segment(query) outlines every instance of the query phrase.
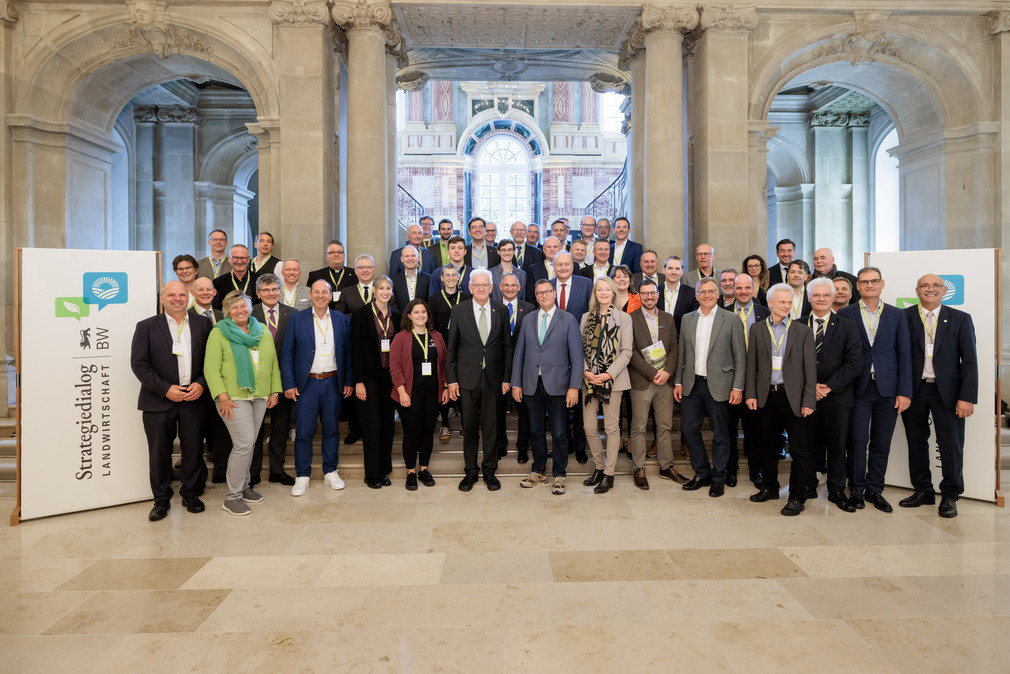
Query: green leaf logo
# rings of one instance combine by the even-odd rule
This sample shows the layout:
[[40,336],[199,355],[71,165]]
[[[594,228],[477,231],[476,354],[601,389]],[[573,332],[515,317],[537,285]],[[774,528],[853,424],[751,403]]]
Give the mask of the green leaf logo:
[[57,297],[55,300],[55,316],[72,318],[78,321],[82,318],[90,316],[90,307],[85,301],[83,297]]

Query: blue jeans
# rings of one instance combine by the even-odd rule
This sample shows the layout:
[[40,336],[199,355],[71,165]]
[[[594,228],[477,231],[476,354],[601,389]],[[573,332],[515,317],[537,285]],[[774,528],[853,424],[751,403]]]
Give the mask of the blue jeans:
[[341,404],[338,375],[321,380],[309,378],[300,393],[295,404],[295,422],[296,438],[294,444],[295,471],[297,477],[308,477],[311,471],[312,453],[312,442],[318,419],[322,425],[322,446],[321,451],[324,475],[337,469],[339,437],[339,420]]
[[565,405],[565,396],[552,396],[546,393],[541,379],[539,377],[536,391],[532,393],[524,393],[523,399],[528,409],[529,417],[530,446],[533,458],[531,472],[542,474],[546,473],[547,451],[545,433],[545,426],[548,419],[552,438],[552,476],[557,477],[565,477],[568,460],[568,445],[567,430],[568,410]]

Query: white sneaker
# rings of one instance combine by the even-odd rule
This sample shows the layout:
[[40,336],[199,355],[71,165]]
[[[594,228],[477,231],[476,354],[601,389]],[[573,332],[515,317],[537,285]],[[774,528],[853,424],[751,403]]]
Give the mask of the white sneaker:
[[345,488],[345,483],[340,477],[338,471],[335,470],[324,475],[324,483],[328,484],[333,490],[341,490]]
[[291,495],[297,497],[305,494],[309,483],[309,477],[296,477],[295,482],[291,489]]

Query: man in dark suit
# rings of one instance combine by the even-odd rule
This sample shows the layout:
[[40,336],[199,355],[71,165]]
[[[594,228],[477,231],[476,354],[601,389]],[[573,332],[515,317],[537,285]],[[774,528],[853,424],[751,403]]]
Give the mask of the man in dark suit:
[[[558,307],[572,315],[578,325],[588,309],[589,298],[593,290],[593,282],[583,277],[573,275],[574,265],[570,252],[560,251],[554,257],[553,269],[556,275],[551,282],[555,289],[555,297]],[[569,409],[569,448],[575,455],[577,462],[584,463],[588,461],[586,450],[586,437],[583,425],[583,405],[581,399],[582,391],[580,386],[579,393],[580,399],[578,404]]]
[[[437,230],[439,235],[438,239],[428,246],[428,250],[432,253],[432,258],[436,269],[449,263],[448,244],[449,240],[453,238],[454,228],[451,220],[444,218],[439,222]],[[437,275],[433,271],[433,276]]]
[[[539,249],[541,248],[540,239],[540,234],[541,234],[539,225],[535,223],[531,223],[527,226],[526,233],[526,243],[530,246]],[[527,264],[531,264],[531,262],[527,262]]]
[[795,243],[791,240],[787,238],[777,241],[776,248],[776,255],[778,259],[778,264],[769,265],[769,286],[787,282],[787,277],[788,267],[795,255]]
[[893,508],[882,496],[891,440],[898,414],[908,408],[912,391],[912,372],[911,349],[907,323],[900,310],[880,300],[884,284],[880,270],[874,267],[865,267],[857,274],[857,281],[862,297],[860,301],[841,310],[838,315],[853,321],[858,325],[862,348],[862,369],[853,384],[856,400],[851,417],[848,447],[850,491],[850,500],[857,509],[864,508],[864,501],[869,501],[881,512],[892,512]]
[[794,293],[790,310],[790,318],[794,320],[810,313],[811,307],[806,291],[806,286],[809,276],[809,268],[804,260],[794,259],[789,263],[787,274],[787,283]]
[[520,221],[516,221],[511,227],[510,232],[515,248],[514,263],[520,270],[528,265],[535,264],[543,261],[543,253],[537,246],[529,244],[526,239],[527,231],[525,224]]
[[610,261],[611,251],[609,242],[604,240],[595,240],[593,247],[593,261],[577,273],[593,282],[599,278],[604,276],[609,277],[612,271],[613,266]]
[[[492,282],[490,271],[479,269],[473,272],[470,279],[471,299],[461,302],[453,308],[450,318],[448,352],[446,368],[449,395],[452,400],[461,400],[464,443],[465,474],[459,485],[460,491],[469,492],[476,482],[481,468],[488,491],[496,491],[502,486],[495,474],[498,462],[498,453],[494,446],[497,441],[497,398],[506,394],[510,387],[513,347],[504,306],[489,299]],[[477,453],[482,435],[484,444],[483,460],[479,469],[477,462]]]
[[276,267],[283,262],[272,254],[274,246],[274,240],[271,232],[261,231],[257,237],[256,244],[257,254],[250,262],[252,271],[258,275],[269,273],[274,274],[279,274],[281,270]]
[[720,296],[716,306],[722,308],[726,308],[735,302],[735,282],[737,273],[735,269],[730,268],[721,270],[718,278],[716,279],[720,287]]
[[346,316],[328,308],[333,292],[328,281],[320,279],[309,288],[312,308],[296,312],[290,316],[283,340],[280,367],[285,397],[294,403],[296,437],[294,447],[296,478],[291,490],[292,496],[302,496],[308,488],[312,459],[313,437],[319,420],[323,423],[321,448],[324,482],[334,490],[343,489],[345,485],[337,470],[339,443],[338,419],[340,415],[341,400],[349,398],[353,391],[353,382],[349,335],[350,321]]
[[203,512],[205,507],[199,497],[203,493],[206,475],[201,449],[201,433],[207,399],[204,395],[206,384],[203,374],[206,344],[212,325],[205,317],[186,314],[189,296],[183,283],[171,280],[163,286],[159,297],[165,312],[137,323],[131,349],[131,367],[141,384],[138,401],[149,446],[149,472],[154,504],[148,517],[151,522],[163,519],[171,507],[172,454],[175,437],[179,436],[181,457],[181,492],[183,505],[191,513]]
[[411,245],[407,245],[400,249],[400,270],[391,277],[396,304],[401,314],[410,301],[416,298],[427,299],[429,295],[430,275],[418,269],[418,249]]
[[803,323],[789,319],[792,297],[791,289],[783,283],[770,288],[767,295],[770,317],[751,326],[748,338],[745,397],[748,408],[753,411],[759,410],[765,439],[762,448],[762,488],[749,499],[755,503],[779,499],[778,465],[779,457],[777,441],[784,429],[788,432],[791,463],[788,500],[781,513],[787,516],[798,516],[805,508],[810,470],[809,455],[807,451],[805,421],[813,412],[816,402],[816,363],[812,332]]
[[357,279],[356,285],[345,289],[341,294],[336,306],[337,311],[349,317],[358,309],[372,301],[374,294],[373,282],[376,269],[374,259],[371,255],[364,254],[358,256],[355,260],[354,272]]
[[817,488],[816,472],[824,472],[826,466],[828,500],[844,512],[854,512],[855,508],[845,494],[845,486],[847,470],[846,449],[851,412],[855,400],[852,383],[862,369],[862,347],[859,340],[858,327],[853,321],[836,316],[831,309],[836,288],[830,279],[814,279],[806,286],[813,312],[800,320],[810,327],[814,336],[815,356],[817,364],[816,410],[807,420],[807,443],[811,461],[809,497],[815,497]]
[[[535,312],[537,307],[519,298],[521,286],[516,273],[506,273],[501,277],[498,290],[502,299],[509,325],[509,333],[514,345],[525,317]],[[521,464],[528,462],[528,452],[530,445],[530,419],[526,405],[521,402],[515,402],[518,417],[516,446],[517,452],[517,462]],[[509,404],[509,396],[501,396],[497,412],[497,446],[499,459],[507,455],[506,415]],[[512,242],[507,240],[502,246],[511,248]]]
[[448,252],[449,260],[447,264],[440,267],[433,272],[429,286],[429,297],[438,294],[442,289],[442,267],[451,266],[456,269],[459,282],[459,288],[465,290],[469,285],[470,274],[473,268],[465,263],[466,247],[465,240],[459,236],[453,236],[448,242]]
[[659,309],[672,314],[679,334],[681,330],[681,321],[685,314],[699,307],[694,288],[683,283],[682,279],[684,271],[683,261],[676,255],[668,257],[663,268],[666,283],[660,288]]
[[[762,442],[759,412],[749,410],[746,405],[730,405],[729,420],[730,457],[727,467],[726,486],[736,487],[739,467],[739,450],[738,429],[742,426],[744,437],[743,445],[747,458],[750,480],[759,490],[761,483],[761,446]],[[738,317],[743,327],[746,345],[749,338],[750,327],[756,322],[763,320],[769,316],[769,309],[753,300],[753,278],[746,273],[737,275],[734,281],[734,302],[725,308]]]
[[973,322],[969,314],[940,304],[947,289],[941,278],[928,273],[917,281],[916,291],[921,303],[904,310],[911,341],[913,390],[909,407],[902,415],[908,446],[909,473],[915,493],[899,502],[901,507],[917,507],[935,503],[930,464],[929,440],[930,430],[929,416],[932,416],[941,461],[942,479],[940,483],[941,501],[938,512],[941,517],[951,518],[957,515],[956,502],[963,491],[963,456],[966,418],[973,414],[978,392],[978,367]]
[[709,243],[703,243],[696,246],[695,257],[697,267],[691,276],[695,281],[699,281],[704,278],[712,278],[718,280],[719,270],[714,267],[715,250]]
[[[217,407],[211,396],[205,396],[206,406],[201,434],[208,454],[214,465],[212,483],[226,483],[226,469],[232,446],[231,437],[223,421],[217,411]],[[190,316],[202,316],[208,319],[213,326],[224,317],[222,312],[211,305],[217,293],[212,281],[206,277],[199,277],[194,281],[191,291],[194,301],[189,310]]]
[[614,266],[623,264],[628,266],[633,274],[639,273],[641,269],[640,262],[643,252],[643,248],[641,244],[630,240],[630,221],[622,216],[615,219],[614,224],[614,232],[616,239],[612,244],[610,260]]
[[812,278],[818,278],[825,277],[832,280],[836,278],[846,278],[853,284],[854,290],[853,295],[850,299],[850,303],[854,303],[860,299],[858,288],[855,288],[856,277],[849,273],[838,269],[832,251],[827,248],[821,248],[814,251],[813,262],[813,269]]
[[328,244],[325,252],[326,264],[323,268],[310,272],[306,284],[310,289],[317,280],[326,280],[330,286],[333,294],[330,304],[330,309],[336,309],[342,292],[347,288],[357,284],[357,278],[354,271],[345,267],[345,250],[343,244],[338,240],[333,240]]
[[555,276],[554,265],[554,260],[561,248],[561,243],[556,237],[550,236],[544,242],[542,251],[544,256],[543,260],[526,266],[525,270],[527,276],[525,294],[526,301],[531,303],[535,302],[534,290],[536,283],[541,280],[553,280]]
[[630,436],[630,452],[635,471],[633,480],[636,487],[644,490],[649,488],[645,470],[646,449],[645,438],[650,409],[654,411],[656,443],[660,477],[682,484],[688,480],[675,470],[672,444],[673,384],[672,377],[676,369],[678,353],[678,337],[672,315],[658,310],[658,286],[653,280],[646,280],[638,287],[642,306],[631,313],[634,344],[629,370],[631,389],[630,395],[632,408]]
[[665,281],[665,277],[659,271],[659,261],[658,254],[653,250],[649,249],[644,251],[639,259],[639,263],[640,271],[633,274],[632,283],[632,289],[637,292],[638,287],[641,282],[646,279],[650,279],[656,283],[662,297],[662,287]]
[[561,246],[561,250],[565,251],[569,251],[569,225],[567,219],[563,218],[559,218],[551,223],[551,235],[558,240]]
[[250,263],[250,254],[247,247],[238,243],[231,247],[229,260],[231,265],[231,270],[221,275],[213,281],[217,293],[213,303],[214,308],[221,309],[223,300],[230,292],[236,290],[251,298],[254,305],[260,301],[255,295],[255,282],[257,274],[249,269]]
[[[281,290],[281,280],[272,273],[266,273],[257,278],[256,291],[261,303],[253,308],[251,315],[269,330],[273,339],[276,353],[281,355],[284,336],[289,318],[296,311],[280,302]],[[270,419],[269,460],[269,481],[288,486],[294,485],[294,478],[287,474],[284,469],[292,402],[285,397],[280,396],[276,405],[267,411]],[[261,426],[253,447],[253,454],[250,469],[250,486],[254,486],[260,482],[263,459],[264,426]]]
[[[423,231],[420,225],[409,225],[406,230],[407,242],[405,246],[413,246],[418,253],[419,259],[417,266],[421,271],[430,275],[436,267],[434,257],[431,251],[421,245]],[[401,258],[404,247],[401,247],[393,251],[390,255],[388,266],[388,274],[391,278],[404,269]]]
[[558,495],[565,494],[568,457],[568,432],[566,426],[568,410],[577,405],[582,382],[584,356],[578,322],[569,314],[556,306],[554,289],[547,280],[541,279],[534,291],[540,309],[531,311],[517,335],[512,372],[513,400],[528,407],[533,462],[531,473],[519,483],[522,488],[531,488],[546,481],[546,464],[548,456],[545,433],[545,422],[549,421],[552,440],[552,493]]
[[194,300],[189,310],[190,314],[195,316],[200,315],[209,319],[213,325],[224,317],[220,310],[213,308],[213,301],[217,293],[210,278],[200,277],[193,282],[192,295]]
[[467,246],[464,260],[464,264],[469,267],[490,269],[501,262],[496,248],[485,241],[485,222],[483,218],[475,215],[468,224],[468,229],[471,239],[471,244]]

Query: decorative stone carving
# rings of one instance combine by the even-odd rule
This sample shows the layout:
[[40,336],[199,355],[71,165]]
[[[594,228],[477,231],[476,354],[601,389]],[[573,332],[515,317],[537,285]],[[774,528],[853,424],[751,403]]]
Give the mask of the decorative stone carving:
[[165,0],[125,0],[130,10],[130,26],[128,32],[118,39],[111,42],[110,47],[115,48],[139,47],[152,53],[161,60],[171,54],[187,51],[208,55],[212,53],[212,49],[191,33],[181,28],[177,28],[170,23]]
[[993,35],[998,35],[999,33],[1010,32],[1010,8],[1006,7],[1003,7],[993,10],[986,15],[984,25],[987,32]]
[[331,10],[331,14],[334,21],[346,30],[361,29],[373,29],[382,30],[393,21],[393,14],[388,3],[383,1],[373,2],[366,0],[336,0]]
[[346,64],[348,53],[348,44],[345,31],[335,23],[331,21],[325,24],[326,34],[330,39],[333,46],[333,50],[340,55]]
[[386,48],[387,52],[395,57],[398,67],[403,68],[409,66],[409,60],[405,44],[402,37],[399,26],[394,18],[383,30],[386,40]]
[[848,127],[868,127],[870,123],[870,112],[866,111],[855,111],[849,113]]
[[640,19],[642,28],[647,31],[666,32],[672,33],[690,31],[698,26],[699,18],[697,7],[693,5],[647,5],[643,6],[642,14]]
[[750,32],[757,26],[758,20],[757,6],[703,5],[700,20],[701,29],[711,32]]
[[19,15],[13,2],[9,1],[0,2],[0,18],[7,26],[12,26],[19,21]]
[[631,127],[631,111],[630,109],[624,113],[624,119],[622,123],[621,131],[622,135],[626,136],[630,133]]
[[503,81],[514,81],[524,72],[528,69],[525,59],[521,54],[517,54],[514,50],[505,50],[505,52],[493,63],[491,67],[493,71],[499,74],[499,79]]
[[894,44],[886,38],[886,21],[891,12],[876,10],[857,10],[853,15],[855,26],[853,31],[845,37],[831,42],[816,52],[815,59],[831,56],[838,56],[855,65],[884,56],[896,58],[900,57],[900,52]]
[[164,123],[196,123],[198,120],[198,116],[194,107],[175,106],[166,108],[157,108],[157,121]]
[[396,75],[396,85],[398,89],[410,92],[415,92],[423,90],[429,80],[428,73],[421,71],[411,71],[402,73]]
[[322,0],[272,0],[269,11],[270,17],[275,24],[288,24],[296,26],[304,26],[312,24],[325,24],[328,20],[327,4]]
[[854,127],[868,127],[870,120],[870,111],[841,111],[828,109],[811,112],[810,123],[811,127],[833,127],[837,128]]
[[603,72],[593,73],[589,80],[593,90],[599,93],[603,93],[614,92],[626,95],[630,95],[630,82],[624,78],[608,73]]
[[628,33],[628,37],[623,41],[620,47],[618,62],[618,68],[622,70],[630,70],[632,61],[640,54],[644,51],[644,39],[646,34],[641,24],[641,17],[638,17]]
[[133,110],[134,120],[137,123],[157,123],[157,108],[152,106],[135,106]]

